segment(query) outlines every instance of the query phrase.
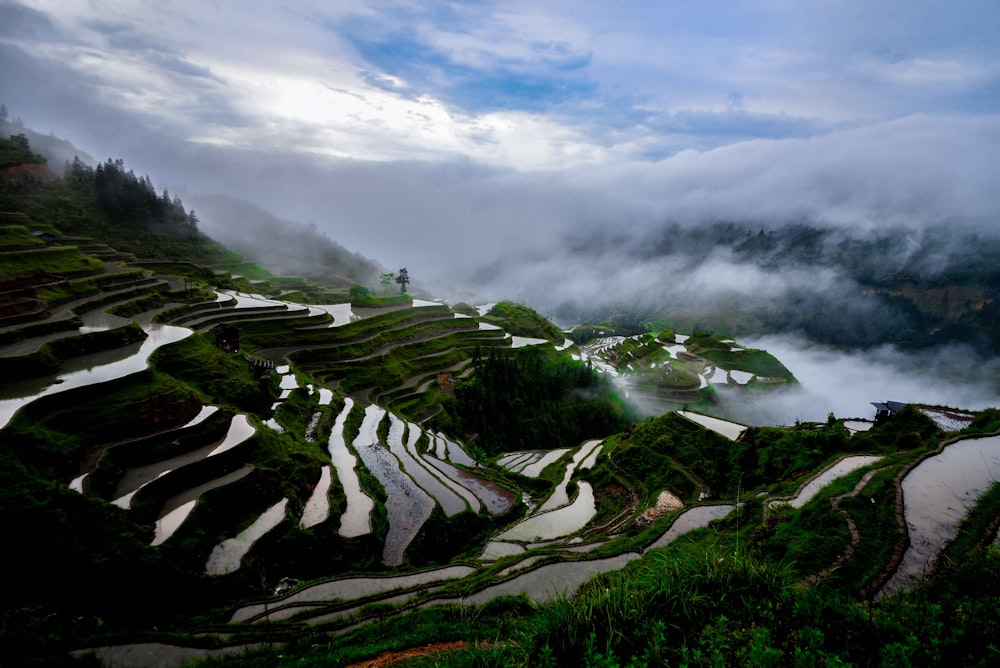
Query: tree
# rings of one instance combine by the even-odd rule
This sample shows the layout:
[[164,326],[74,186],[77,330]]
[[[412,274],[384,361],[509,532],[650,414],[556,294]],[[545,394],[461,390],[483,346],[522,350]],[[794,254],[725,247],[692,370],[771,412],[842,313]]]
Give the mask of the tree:
[[396,277],[395,276],[395,281],[400,287],[401,293],[405,293],[407,285],[410,281],[407,270],[405,267],[400,269]]
[[383,287],[383,295],[387,291],[388,285],[395,280],[395,275],[391,272],[387,272],[380,275],[380,283]]

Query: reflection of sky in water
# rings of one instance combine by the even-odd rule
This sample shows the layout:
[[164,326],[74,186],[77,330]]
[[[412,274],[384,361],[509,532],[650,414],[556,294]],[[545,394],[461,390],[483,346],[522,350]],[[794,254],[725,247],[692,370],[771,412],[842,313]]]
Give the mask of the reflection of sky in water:
[[224,541],[214,547],[206,564],[206,572],[210,575],[220,575],[237,570],[240,566],[242,558],[250,549],[257,540],[274,528],[284,520],[288,499],[284,498],[261,514],[253,524],[235,537]]
[[354,447],[364,464],[382,485],[388,497],[385,503],[388,515],[389,527],[384,543],[383,560],[387,565],[400,565],[406,548],[429,517],[435,505],[433,500],[407,475],[400,468],[399,460],[380,443],[377,431],[379,424],[386,414],[384,409],[371,405],[366,408],[365,417],[354,443]]
[[150,355],[161,346],[181,340],[193,332],[188,328],[154,324],[145,329],[148,336],[143,342],[73,359],[67,362],[59,375],[4,384],[0,385],[0,419],[0,428],[6,426],[17,410],[31,401],[40,397],[119,378],[145,369]]
[[945,448],[942,453],[928,458],[911,471],[902,481],[905,518],[910,539],[910,544],[896,572],[883,588],[883,592],[892,592],[931,571],[939,551],[956,536],[958,524],[978,501],[979,497],[991,488],[1000,473],[1000,435],[960,441]]
[[328,443],[331,459],[336,469],[338,477],[347,499],[347,507],[341,517],[339,532],[342,537],[353,537],[371,533],[370,514],[375,504],[361,489],[358,476],[355,468],[357,460],[349,451],[343,436],[343,430],[346,419],[354,405],[353,399],[347,397],[342,411],[336,420],[330,434]]

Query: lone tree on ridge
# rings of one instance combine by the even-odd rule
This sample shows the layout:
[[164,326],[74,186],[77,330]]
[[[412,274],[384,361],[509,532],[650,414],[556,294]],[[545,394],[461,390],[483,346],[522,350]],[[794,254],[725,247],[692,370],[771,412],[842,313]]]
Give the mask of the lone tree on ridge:
[[383,287],[383,295],[387,291],[388,285],[396,278],[392,272],[387,272],[380,275],[380,283]]
[[407,285],[410,281],[407,270],[405,267],[401,268],[395,278],[395,282],[399,284],[401,293],[405,293]]

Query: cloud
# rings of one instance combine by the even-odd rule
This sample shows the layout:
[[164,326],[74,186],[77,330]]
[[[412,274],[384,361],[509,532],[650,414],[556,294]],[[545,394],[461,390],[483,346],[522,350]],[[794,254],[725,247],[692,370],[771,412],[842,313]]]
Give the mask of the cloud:
[[800,338],[785,336],[768,336],[741,341],[748,346],[766,349],[790,369],[799,382],[799,386],[775,393],[768,393],[764,400],[739,408],[736,401],[733,406],[749,424],[792,424],[796,419],[822,421],[830,411],[839,417],[871,418],[875,414],[869,402],[890,400],[976,410],[1000,405],[1000,363],[994,359],[983,359],[973,351],[960,346],[944,347],[918,353],[906,353],[892,346],[882,346],[859,352],[849,352],[816,345]]
[[34,9],[14,2],[0,2],[0,38],[13,39],[32,39],[47,40],[59,37],[59,32],[54,23],[46,13]]

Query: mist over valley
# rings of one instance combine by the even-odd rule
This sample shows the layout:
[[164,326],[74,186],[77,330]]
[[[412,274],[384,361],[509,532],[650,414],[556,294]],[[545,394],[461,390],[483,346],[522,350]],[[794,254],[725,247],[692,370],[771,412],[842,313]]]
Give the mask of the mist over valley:
[[1000,332],[1000,7],[994,2],[687,3],[274,3],[0,0],[0,520],[9,544],[10,578],[0,610],[0,663],[23,666],[498,665],[508,666],[993,665],[1000,614]]

